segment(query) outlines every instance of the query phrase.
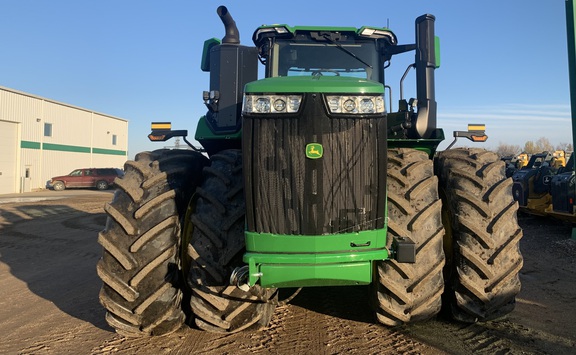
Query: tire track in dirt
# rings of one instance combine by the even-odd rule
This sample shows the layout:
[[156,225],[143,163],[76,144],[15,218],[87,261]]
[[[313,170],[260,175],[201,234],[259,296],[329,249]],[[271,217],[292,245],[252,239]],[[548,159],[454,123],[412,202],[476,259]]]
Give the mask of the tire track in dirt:
[[247,352],[254,353],[265,352],[271,349],[285,349],[288,342],[284,341],[282,334],[286,331],[285,326],[286,321],[292,316],[292,309],[287,305],[277,306],[273,317],[268,326],[260,331],[250,334],[249,339],[245,347]]
[[112,337],[102,341],[100,345],[92,348],[90,352],[91,355],[108,355],[112,354],[117,355],[148,354],[152,354],[156,355],[163,354],[172,354],[170,355],[205,353],[200,351],[196,351],[194,346],[191,348],[187,346],[187,340],[190,336],[190,329],[187,331],[182,330],[166,336],[137,338],[126,338],[114,333]]
[[353,353],[370,354],[411,354],[434,353],[433,349],[401,333],[377,323],[374,318],[373,311],[369,303],[371,292],[370,287],[334,287],[328,289],[329,302],[323,302],[321,312],[326,315],[326,333],[328,338],[325,350],[325,354],[349,354]]
[[475,324],[464,325],[457,330],[454,334],[458,336],[471,351],[478,354],[494,354],[498,353],[503,354],[509,354],[512,352],[511,345],[504,339],[495,334],[486,328]]
[[344,287],[330,287],[326,288],[311,288],[303,290],[293,303],[278,307],[270,324],[266,329],[257,332],[235,334],[219,338],[210,338],[210,345],[203,349],[202,354],[382,354],[441,354],[437,350],[423,344],[399,332],[388,329],[372,321],[372,312],[368,305],[369,295],[366,288]]
[[448,323],[437,320],[431,320],[426,322],[407,325],[401,327],[402,333],[407,334],[419,340],[446,350],[453,354],[509,354],[510,348],[501,344],[502,340],[496,336],[489,333],[488,330],[476,324]]
[[513,355],[528,354],[575,354],[576,345],[573,341],[557,335],[536,330],[509,320],[502,320],[471,324],[457,323],[440,319],[419,324],[415,324],[403,327],[403,332],[431,345],[447,350],[451,354],[509,354]]
[[89,344],[94,334],[94,328],[90,325],[85,323],[72,328],[68,327],[64,324],[51,328],[48,333],[32,338],[22,338],[16,339],[17,343],[22,345],[29,344],[19,349],[18,355],[29,355],[74,353],[78,354],[85,353],[90,346]]
[[300,307],[288,304],[277,307],[269,326],[257,332],[238,333],[219,339],[214,339],[211,346],[201,353],[208,355],[225,354],[321,354],[325,343],[324,339],[325,333],[319,325],[325,322],[316,318],[316,314]]
[[491,330],[489,331],[499,337],[506,339],[506,343],[510,348],[523,354],[528,353],[572,354],[576,353],[576,342],[556,334],[546,332],[538,331],[527,326],[507,320],[495,322],[489,322],[483,325]]

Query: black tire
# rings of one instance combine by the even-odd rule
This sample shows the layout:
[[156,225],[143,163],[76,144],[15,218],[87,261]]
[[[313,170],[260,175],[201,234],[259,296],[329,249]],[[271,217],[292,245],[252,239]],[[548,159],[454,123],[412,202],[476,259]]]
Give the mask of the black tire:
[[525,207],[527,206],[528,198],[528,190],[524,189],[524,184],[521,182],[513,182],[512,191],[513,199],[516,200],[521,207]]
[[98,240],[105,250],[97,266],[97,272],[103,283],[99,300],[107,310],[106,320],[119,334],[131,337],[168,334],[180,328],[185,318],[181,308],[182,293],[179,261],[180,222],[192,193],[201,180],[201,170],[207,163],[207,158],[195,152],[180,150],[160,150],[138,154],[134,161],[125,162],[125,176],[116,180],[117,190],[112,202],[104,206],[108,217],[105,230],[99,233]]
[[245,265],[242,260],[245,249],[245,206],[242,170],[242,155],[240,150],[225,150],[211,157],[212,165],[204,169],[204,184],[196,190],[195,208],[189,221],[193,228],[185,228],[192,233],[188,250],[191,263],[188,282],[192,292],[190,305],[195,318],[195,324],[201,329],[212,332],[229,333],[266,326],[272,317],[275,305],[267,302],[275,295],[275,289],[265,289],[255,286],[248,291],[244,291],[229,283],[230,275],[235,268]]
[[53,186],[54,191],[62,191],[66,189],[65,184],[61,181],[56,181],[53,185]]
[[407,323],[426,320],[436,315],[441,310],[441,296],[444,288],[443,269],[445,262],[443,247],[443,238],[444,232],[441,215],[441,201],[438,194],[438,183],[433,171],[433,162],[426,153],[412,149],[390,149],[388,153],[388,240],[389,246],[394,236],[408,237],[416,243],[416,263],[400,263],[393,259],[376,263],[375,281],[376,315],[379,322],[389,326],[395,326]]
[[103,191],[101,190],[107,190],[109,186],[107,182],[102,180],[98,181],[95,183],[96,189]]
[[452,149],[439,154],[436,163],[436,172],[439,177],[444,208],[445,223],[447,223],[446,251],[450,256],[446,271],[447,284],[445,296],[453,317],[459,321],[468,322],[486,321],[500,318],[514,309],[516,296],[520,290],[519,272],[524,262],[518,245],[523,233],[517,222],[518,203],[512,198],[512,179],[505,177],[505,166],[496,153],[480,149]]

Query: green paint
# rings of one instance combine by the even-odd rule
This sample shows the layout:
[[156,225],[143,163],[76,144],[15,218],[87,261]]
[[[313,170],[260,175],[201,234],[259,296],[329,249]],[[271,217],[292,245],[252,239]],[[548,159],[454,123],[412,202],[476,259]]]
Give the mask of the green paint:
[[310,159],[318,159],[322,157],[323,155],[323,147],[321,144],[317,143],[311,143],[306,145],[306,157]]
[[435,36],[435,68],[440,68],[440,38],[437,36]]
[[430,158],[433,158],[437,148],[441,142],[445,139],[444,133],[442,129],[435,129],[430,138],[424,139],[387,139],[388,148],[411,148],[419,150],[424,151],[429,154]]
[[[565,6],[566,18],[567,40],[569,74],[571,109],[572,127],[573,147],[576,146],[576,68],[576,7],[573,0],[566,0]],[[576,228],[572,228],[572,239],[576,239]],[[575,160],[574,159],[576,165],[576,158]]]
[[97,148],[92,148],[92,153],[96,154],[113,155],[126,155],[127,153],[128,152],[120,150],[116,150]]
[[47,143],[42,144],[38,142],[28,141],[21,141],[21,148],[54,151],[74,152],[81,153],[89,153],[109,155],[115,155],[124,156],[128,153],[126,151],[109,149],[95,148],[67,145]]
[[207,140],[222,140],[237,139],[237,140],[241,139],[242,132],[241,130],[235,133],[231,134],[217,134],[213,132],[208,125],[206,118],[206,116],[203,116],[199,119],[195,135],[195,139],[200,142]]
[[25,141],[21,141],[21,148],[32,149],[41,149],[41,145],[39,142]]
[[565,7],[566,19],[567,39],[568,61],[570,92],[572,126],[573,146],[576,146],[576,6],[573,0],[566,0]]
[[[257,251],[263,253],[324,253],[345,251],[348,252],[352,250],[357,251],[364,251],[376,249],[385,248],[386,244],[386,228],[378,230],[373,230],[348,233],[315,236],[301,235],[282,235],[267,233],[263,233],[245,232],[246,240],[246,248],[247,252]],[[363,247],[351,247],[351,243],[358,245],[367,244],[369,241],[370,245]]]
[[253,286],[257,283],[264,287],[290,287],[352,285],[369,284],[371,280],[372,260],[385,260],[389,258],[388,250],[384,249],[361,252],[354,252],[348,251],[340,253],[292,254],[267,254],[245,253],[243,261],[249,264],[249,284]]
[[388,250],[386,246],[386,229],[339,234],[315,236],[291,235],[280,235],[261,233],[246,232],[246,253],[243,260],[249,265],[249,285],[258,283],[264,287],[291,287],[370,284],[371,280],[372,262],[376,260],[385,260],[389,258]]
[[49,150],[71,152],[90,153],[91,149],[88,147],[74,146],[70,145],[66,145],[47,143],[43,143],[42,145],[42,149],[47,150]]
[[312,266],[306,265],[292,265],[288,266],[284,265],[266,264],[261,266],[260,271],[262,275],[260,282],[263,287],[297,287],[320,286],[366,285],[371,283],[372,275],[372,265],[370,261],[352,263],[319,265]]
[[221,40],[220,40],[216,38],[207,39],[204,43],[202,56],[201,63],[201,70],[205,72],[209,72],[210,70],[210,52],[213,47],[221,44]]

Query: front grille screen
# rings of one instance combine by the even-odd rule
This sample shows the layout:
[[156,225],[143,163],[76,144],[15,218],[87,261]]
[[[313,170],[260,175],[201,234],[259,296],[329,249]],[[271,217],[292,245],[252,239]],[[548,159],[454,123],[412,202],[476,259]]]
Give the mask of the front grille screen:
[[[321,100],[310,99],[301,116],[297,117],[251,118],[245,116],[243,130],[244,168],[248,230],[253,232],[301,235],[319,235],[350,232],[383,228],[385,189],[385,130],[381,129],[383,118],[328,118],[321,106]],[[313,154],[306,154],[307,145]]]

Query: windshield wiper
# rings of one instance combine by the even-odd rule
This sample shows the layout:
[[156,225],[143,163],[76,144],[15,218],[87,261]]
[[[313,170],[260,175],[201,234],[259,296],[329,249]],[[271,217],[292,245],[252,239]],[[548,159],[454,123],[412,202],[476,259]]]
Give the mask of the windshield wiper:
[[327,33],[322,34],[322,36],[327,41],[343,51],[354,58],[367,66],[372,69],[373,67],[368,63],[359,57],[355,54],[344,47],[339,43],[331,39]]

